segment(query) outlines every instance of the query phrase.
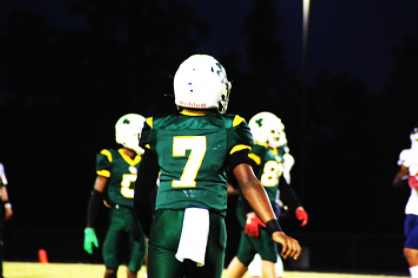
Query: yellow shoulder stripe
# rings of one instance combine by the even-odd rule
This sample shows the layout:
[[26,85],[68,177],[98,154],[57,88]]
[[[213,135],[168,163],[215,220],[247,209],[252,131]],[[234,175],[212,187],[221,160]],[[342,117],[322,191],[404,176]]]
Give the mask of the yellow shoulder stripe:
[[153,117],[150,117],[146,119],[147,124],[151,127],[149,128],[153,128]]
[[113,162],[113,160],[112,155],[110,151],[106,149],[105,149],[100,152],[100,153],[106,156],[107,156],[107,157],[109,161],[109,162]]
[[150,145],[148,144],[147,143],[144,147],[148,149],[151,149]]
[[261,163],[261,158],[253,153],[251,153],[248,155],[250,159],[251,159],[258,165],[262,164]]
[[107,170],[99,170],[101,171],[96,171],[97,175],[102,176],[108,178],[111,176],[110,172]]
[[246,149],[250,150],[251,152],[251,146],[240,144],[241,145],[237,145],[233,147],[229,154],[231,155],[232,154],[238,151],[240,151]]
[[233,122],[233,127],[235,127],[242,123],[244,120],[245,122],[245,119],[237,115],[236,115]]

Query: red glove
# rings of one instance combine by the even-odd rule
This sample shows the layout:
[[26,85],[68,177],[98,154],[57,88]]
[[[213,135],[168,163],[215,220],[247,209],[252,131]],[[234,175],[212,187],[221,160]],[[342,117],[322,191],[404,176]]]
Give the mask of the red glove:
[[296,218],[301,221],[302,221],[301,225],[302,227],[307,225],[308,221],[308,215],[306,211],[305,211],[303,207],[298,207],[296,210]]
[[409,176],[408,181],[409,186],[414,189],[418,189],[418,181],[417,176]]
[[254,213],[249,213],[247,216],[246,224],[245,228],[244,233],[249,235],[251,237],[255,237],[259,236],[259,226],[266,227],[265,225],[258,216]]

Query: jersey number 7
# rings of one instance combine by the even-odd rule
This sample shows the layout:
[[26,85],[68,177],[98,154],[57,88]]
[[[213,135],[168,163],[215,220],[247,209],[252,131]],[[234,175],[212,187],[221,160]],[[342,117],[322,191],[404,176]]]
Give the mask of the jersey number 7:
[[173,157],[186,156],[186,150],[191,150],[189,155],[188,160],[185,166],[182,174],[179,180],[173,180],[172,187],[196,187],[196,178],[199,170],[201,166],[206,152],[207,146],[206,136],[175,136],[173,139]]

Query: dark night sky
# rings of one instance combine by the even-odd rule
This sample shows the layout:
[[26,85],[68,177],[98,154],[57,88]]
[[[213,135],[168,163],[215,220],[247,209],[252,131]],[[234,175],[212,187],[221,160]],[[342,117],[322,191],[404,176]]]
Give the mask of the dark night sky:
[[[365,0],[343,1],[321,0],[312,0],[311,7],[309,34],[309,50],[310,76],[313,77],[319,69],[327,69],[336,73],[349,72],[353,77],[363,79],[368,87],[373,90],[378,89],[387,79],[391,63],[391,51],[394,45],[401,43],[403,35],[407,34],[413,36],[417,33],[418,21],[416,14],[418,7],[418,2],[413,0],[398,1],[394,0],[377,1]],[[194,1],[182,0],[186,2],[194,3],[199,9],[201,16],[213,25],[213,32],[206,45],[202,46],[202,50],[207,51],[215,50],[220,53],[234,49],[242,50],[245,40],[239,34],[239,29],[254,1],[225,1]],[[281,22],[279,38],[283,40],[287,55],[289,65],[300,74],[302,70],[302,1],[293,1],[277,0],[276,6]],[[221,15],[215,19],[216,14]]]
[[[311,81],[320,69],[330,70],[335,73],[349,72],[355,78],[362,78],[369,89],[376,91],[386,82],[391,64],[391,52],[394,45],[400,44],[405,33],[412,36],[417,35],[418,19],[416,12],[418,8],[418,2],[414,0],[406,0],[402,1],[390,0],[381,1],[373,0],[336,1],[328,0],[313,0],[311,4],[309,35],[309,74]],[[223,1],[215,1],[203,0],[199,1],[181,0],[191,6],[197,7],[201,18],[209,23],[212,29],[210,37],[202,43],[199,49],[202,53],[212,54],[216,57],[232,50],[236,50],[244,56],[245,39],[239,30],[255,0],[241,1],[237,0]],[[287,54],[289,66],[300,74],[302,70],[302,0],[294,1],[277,0],[276,4],[277,12],[281,19],[281,24],[279,32],[279,39],[283,41]],[[74,17],[68,12],[67,5],[68,1],[41,0],[36,1],[22,0],[1,1],[0,17],[3,23],[6,15],[12,10],[19,7],[26,7],[39,13],[50,21],[58,24],[64,28],[84,28],[82,17]]]

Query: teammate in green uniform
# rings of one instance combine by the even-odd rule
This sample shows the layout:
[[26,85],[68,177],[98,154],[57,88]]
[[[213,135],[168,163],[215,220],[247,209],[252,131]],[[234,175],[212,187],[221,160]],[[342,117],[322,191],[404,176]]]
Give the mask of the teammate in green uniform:
[[[150,278],[178,278],[182,277],[217,278],[222,276],[226,238],[225,216],[227,201],[227,185],[226,168],[231,169],[240,185],[240,190],[267,227],[273,240],[282,244],[282,256],[297,259],[301,251],[299,243],[283,233],[273,211],[264,188],[253,174],[248,154],[253,144],[251,132],[244,119],[236,115],[224,115],[227,107],[231,85],[221,64],[209,55],[192,55],[181,64],[174,77],[174,86],[175,102],[181,112],[165,117],[147,118],[139,145],[146,149],[139,170],[135,188],[135,209],[145,232],[149,234],[148,272]],[[155,185],[155,179],[161,171],[159,190],[157,194],[154,220],[149,196]]]
[[84,231],[85,235],[84,242],[84,248],[87,253],[93,254],[93,246],[99,247],[94,228],[94,224],[99,208],[104,200],[103,196],[106,196],[105,204],[110,207],[110,222],[103,245],[102,253],[104,262],[106,269],[104,277],[109,278],[117,277],[117,270],[121,262],[122,250],[126,250],[127,254],[127,278],[135,278],[142,265],[146,252],[146,239],[141,227],[134,214],[134,187],[138,169],[143,151],[138,144],[145,118],[137,114],[126,114],[117,121],[115,128],[117,142],[124,147],[117,150],[111,149],[104,149],[97,155],[96,162],[96,167],[97,177],[89,200],[87,218],[87,226]]
[[[252,160],[252,165],[254,172],[266,190],[271,206],[278,209],[279,180],[282,176],[284,168],[284,161],[283,152],[276,152],[283,139],[284,126],[279,118],[270,112],[262,112],[257,114],[250,120],[249,125],[255,140],[255,144],[249,156]],[[280,261],[278,254],[276,245],[269,235],[267,230],[258,226],[266,227],[250,206],[243,196],[240,196],[236,211],[237,215],[238,221],[242,228],[242,232],[237,256],[235,256],[228,267],[228,278],[242,277],[257,253],[261,256],[261,266],[262,277],[277,278],[275,263]],[[279,185],[292,204],[299,203],[293,191],[287,183],[283,182]],[[278,212],[275,217],[279,218],[280,212]],[[258,272],[258,277],[261,276]]]

